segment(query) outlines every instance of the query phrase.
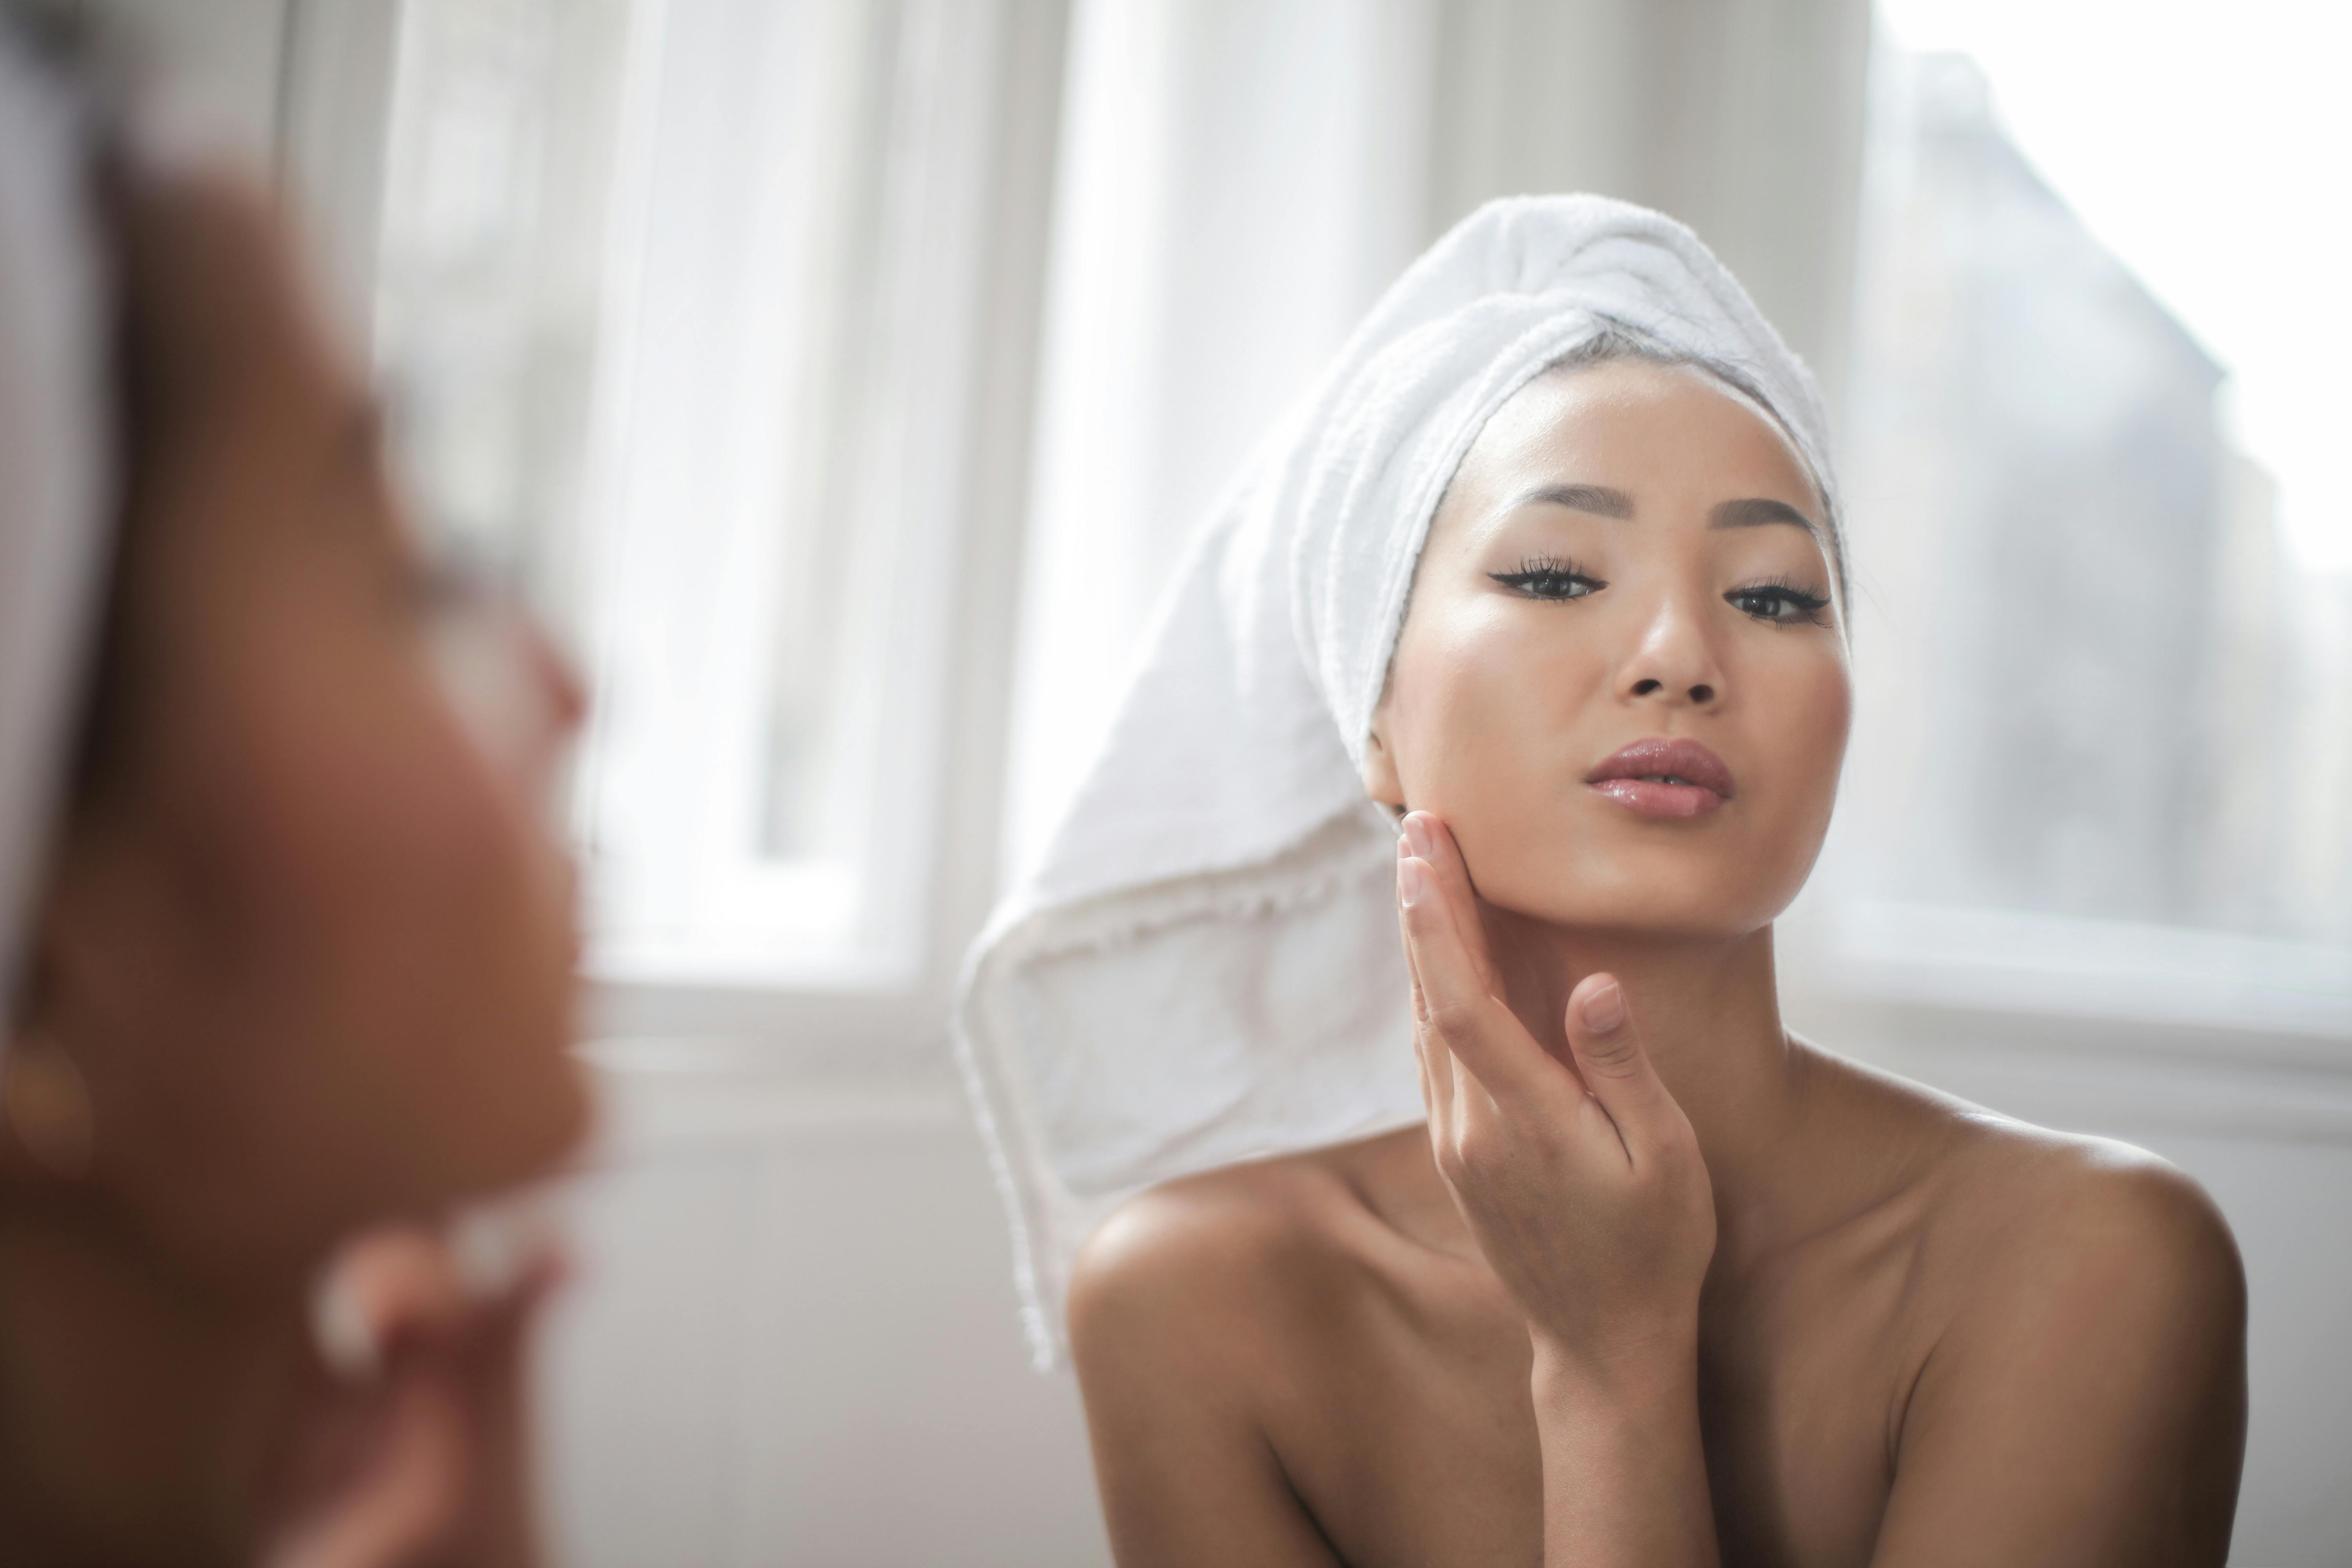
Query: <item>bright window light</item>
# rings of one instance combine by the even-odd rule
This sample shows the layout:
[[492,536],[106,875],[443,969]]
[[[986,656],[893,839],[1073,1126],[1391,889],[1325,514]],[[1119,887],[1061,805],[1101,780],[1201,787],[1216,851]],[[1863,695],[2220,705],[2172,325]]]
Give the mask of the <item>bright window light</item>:
[[2238,444],[2279,481],[2282,531],[2303,566],[2352,572],[2352,494],[2337,475],[2352,411],[2352,293],[2344,289],[2342,258],[2352,250],[2352,207],[2337,187],[2352,166],[2352,95],[2342,90],[2342,62],[2352,50],[2352,8],[2298,0],[2247,0],[2223,7],[2188,0],[1881,0],[1891,40],[1908,52],[1955,50],[1974,58],[1990,79],[1995,109],[2021,148],[2085,224],[2231,373],[2228,405]]
[[595,700],[578,773],[575,816],[589,870],[590,966],[601,978],[871,991],[906,985],[920,967],[956,547],[979,179],[987,148],[971,129],[990,77],[983,15],[945,0],[406,0],[394,100],[378,283],[378,347],[425,510],[444,531],[506,564],[578,647]]
[[2264,2],[2229,10],[2070,0],[1888,0],[1874,67],[1853,363],[1843,423],[1856,559],[1860,725],[1834,859],[1846,894],[1871,910],[1870,963],[1895,974],[1894,947],[1969,933],[1953,952],[2011,954],[1966,984],[2064,969],[2125,1014],[2156,997],[2275,993],[2277,1026],[2326,1031],[2352,1015],[2352,979],[2326,956],[2352,939],[2352,500],[2332,475],[2351,407],[2352,307],[2335,275],[2347,243],[2347,209],[2308,183],[2352,156],[2352,106],[2325,76],[2347,26],[2338,14]]

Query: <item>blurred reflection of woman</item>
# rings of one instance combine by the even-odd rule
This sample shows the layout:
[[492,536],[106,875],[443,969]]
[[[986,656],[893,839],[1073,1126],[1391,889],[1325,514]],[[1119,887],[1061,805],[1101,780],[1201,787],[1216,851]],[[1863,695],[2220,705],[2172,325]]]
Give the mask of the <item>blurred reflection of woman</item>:
[[568,864],[541,826],[541,802],[581,704],[571,677],[530,633],[429,570],[388,491],[369,406],[320,331],[277,221],[241,183],[119,147],[99,153],[79,93],[0,10],[0,1556],[11,1564],[521,1563],[531,1559],[520,1397],[521,1337],[545,1278],[444,1241],[443,1224],[463,1200],[541,1173],[577,1141],[586,1103],[569,1056],[574,944]]
[[1787,1033],[1776,1000],[1771,924],[1808,875],[1826,832],[1850,721],[1842,544],[1823,418],[1810,376],[1687,230],[1621,203],[1568,196],[1496,204],[1470,218],[1402,279],[1233,493],[1192,554],[1109,742],[1044,862],[974,950],[958,1021],[1015,1214],[1040,1352],[1060,1352],[1063,1297],[1117,1555],[1123,1564],[2221,1563],[2226,1557],[2244,1432],[2243,1283],[2229,1231],[2193,1183],[2137,1149],[2037,1130],[1841,1059]]

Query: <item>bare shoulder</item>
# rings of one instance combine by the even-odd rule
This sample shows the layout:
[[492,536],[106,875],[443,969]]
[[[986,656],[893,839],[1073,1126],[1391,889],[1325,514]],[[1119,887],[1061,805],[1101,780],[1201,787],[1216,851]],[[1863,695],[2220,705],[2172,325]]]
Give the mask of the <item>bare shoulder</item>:
[[1859,1100],[1871,1104],[1920,1150],[1922,1281],[1938,1300],[1945,1321],[2006,1338],[2035,1321],[2068,1333],[2103,1321],[2113,1333],[2197,1338],[2226,1349],[2242,1331],[2245,1285],[2236,1245],[2221,1210],[2200,1184],[2168,1160],[2125,1142],[2041,1128],[1911,1083],[1846,1064]]
[[1908,1285],[1926,1338],[1888,1417],[1897,1479],[1881,1528],[1878,1562],[1948,1561],[1961,1542],[1972,1559],[2036,1564],[2098,1561],[2218,1564],[2225,1556],[2245,1427],[2245,1287],[2236,1245],[2218,1207],[2194,1179],[2152,1152],[2116,1141],[2052,1131],[1904,1084],[1888,1114],[1922,1118],[1909,1125],[1926,1150],[1917,1183],[1917,1263]]
[[2116,1141],[2063,1133],[1990,1115],[1970,1121],[1954,1175],[1949,1204],[1959,1212],[1955,1227],[1979,1266],[1979,1277],[1988,1290],[2108,1300],[2121,1293],[2156,1291],[2178,1303],[2242,1316],[2243,1279],[2235,1242],[2217,1204],[2188,1173],[2151,1152]]
[[1113,1214],[1078,1252],[1072,1273],[1068,1312],[1074,1351],[1083,1374],[1108,1346],[1129,1362],[1139,1353],[1193,1373],[1244,1370],[1235,1363],[1293,1366],[1306,1331],[1380,1277],[1379,1256],[1391,1234],[1366,1189],[1367,1172],[1395,1162],[1386,1139],[1237,1164],[1163,1184],[1137,1196]]
[[1361,1304],[1380,1294],[1373,1259],[1384,1232],[1364,1186],[1365,1144],[1244,1163],[1169,1183],[1137,1196],[1109,1217],[1076,1258],[1067,1307],[1070,1334],[1108,1524],[1120,1563],[1339,1563],[1310,1514],[1288,1458],[1326,1450],[1339,1379],[1363,1351]]
[[1847,1100],[1916,1155],[1917,1177],[1926,1196],[1921,1220],[1937,1246],[1978,1274],[2006,1260],[2040,1267],[2066,1258],[2092,1267],[2237,1277],[2235,1244],[2219,1208],[2200,1184],[2171,1163],[2127,1142],[2044,1129],[1843,1058],[1831,1058]]

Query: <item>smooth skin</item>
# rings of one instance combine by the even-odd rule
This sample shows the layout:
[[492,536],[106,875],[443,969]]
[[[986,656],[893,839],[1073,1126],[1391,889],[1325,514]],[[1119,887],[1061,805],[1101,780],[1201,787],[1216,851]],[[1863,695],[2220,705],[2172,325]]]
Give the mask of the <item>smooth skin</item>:
[[[1402,811],[1399,897],[1429,1123],[1349,1145],[1223,1169],[1153,1190],[1118,1213],[1080,1256],[1069,1320],[1113,1543],[1123,1568],[1455,1565],[2219,1564],[2225,1562],[2245,1431],[2244,1286],[2232,1239],[2208,1197],[2179,1172],[2137,1149],[2041,1131],[1844,1061],[1787,1033],[1775,997],[1770,924],[1808,875],[1827,826],[1852,705],[1820,496],[1769,416],[1699,370],[1625,360],[1538,377],[1475,441],[1434,521],[1370,747],[1369,792]],[[1696,738],[1730,765],[1737,789],[1723,807],[1687,820],[1641,817],[1583,781],[1605,757],[1645,736]]]
[[[372,409],[322,328],[277,217],[242,180],[205,171],[116,172],[108,189],[119,269],[127,495],[88,755],[58,837],[10,1042],[9,1112],[0,1129],[0,1539],[10,1564],[513,1564],[533,1560],[521,1398],[525,1331],[551,1274],[537,1267],[487,1300],[465,1287],[437,1231],[456,1205],[549,1172],[581,1139],[590,1107],[573,1060],[573,874],[543,809],[583,703],[571,672],[521,624],[460,606],[422,558],[385,476]],[[312,1285],[328,1269],[381,1364],[339,1373],[323,1363],[310,1320]],[[58,1075],[83,1087],[77,1145],[52,1124]]]

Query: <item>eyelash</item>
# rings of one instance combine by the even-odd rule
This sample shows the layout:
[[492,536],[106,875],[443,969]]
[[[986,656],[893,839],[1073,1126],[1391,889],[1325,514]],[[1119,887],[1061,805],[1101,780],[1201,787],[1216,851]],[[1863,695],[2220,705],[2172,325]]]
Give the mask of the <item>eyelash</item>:
[[[1777,626],[1793,625],[1801,620],[1816,625],[1827,625],[1822,614],[1830,605],[1830,599],[1801,587],[1784,576],[1737,588],[1725,595],[1726,600],[1760,622]],[[1742,601],[1766,599],[1793,607],[1797,614],[1793,616],[1759,614]]]
[[1590,575],[1572,561],[1547,555],[1526,558],[1516,572],[1489,574],[1492,580],[1532,598],[1562,602],[1580,598],[1608,585],[1605,582]]
[[[1725,595],[1725,600],[1759,622],[1782,626],[1802,620],[1824,625],[1822,616],[1831,601],[1784,577],[1738,587]],[[1572,561],[1549,555],[1526,558],[1516,572],[1489,574],[1491,580],[1531,598],[1559,602],[1581,599],[1609,584],[1592,576]],[[1759,601],[1790,606],[1796,615],[1762,613],[1751,606]]]

